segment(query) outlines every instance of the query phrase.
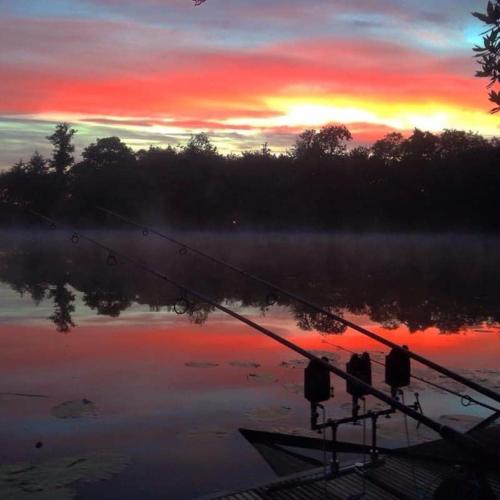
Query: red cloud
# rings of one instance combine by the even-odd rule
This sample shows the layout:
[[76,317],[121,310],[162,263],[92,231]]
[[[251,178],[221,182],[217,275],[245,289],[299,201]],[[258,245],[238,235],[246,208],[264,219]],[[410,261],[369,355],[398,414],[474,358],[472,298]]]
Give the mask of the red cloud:
[[396,44],[345,39],[305,41],[269,46],[259,50],[239,52],[209,49],[181,44],[184,38],[166,30],[110,22],[40,21],[4,19],[0,24],[4,41],[0,85],[0,113],[82,113],[114,116],[171,117],[179,121],[188,120],[219,120],[232,117],[268,116],[274,113],[263,104],[266,97],[298,95],[315,97],[325,95],[347,98],[361,107],[365,101],[393,102],[440,102],[462,107],[485,107],[483,83],[471,77],[472,69],[460,59],[445,59],[406,48]]

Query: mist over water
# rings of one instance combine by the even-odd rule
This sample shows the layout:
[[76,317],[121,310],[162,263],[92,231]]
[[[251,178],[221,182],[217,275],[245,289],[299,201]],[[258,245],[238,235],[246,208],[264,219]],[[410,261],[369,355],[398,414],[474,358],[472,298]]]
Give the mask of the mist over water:
[[[498,281],[500,277],[499,249],[500,238],[489,236],[320,233],[206,233],[173,233],[176,239],[252,273],[338,313],[364,315],[388,328],[406,325],[412,332],[435,326],[443,333],[455,333],[464,328],[500,321]],[[228,302],[265,311],[273,304],[283,307],[305,328],[316,325],[326,333],[343,333],[340,325],[322,323],[323,318],[260,284],[174,244],[148,233],[121,231],[83,231],[118,254],[116,265],[107,265],[108,252],[82,239],[71,239],[72,231],[59,230],[54,232],[4,232],[0,245],[0,280],[17,292],[30,295],[35,303],[46,302],[59,306],[55,289],[78,292],[80,296],[68,302],[69,306],[80,303],[98,314],[116,317],[135,304],[148,306],[152,310],[172,311],[180,296],[187,295],[183,289],[167,284],[120,258],[120,254],[139,260],[182,285],[202,293],[218,302]],[[213,308],[205,304],[196,304],[196,313],[190,317],[200,323],[208,318]]]

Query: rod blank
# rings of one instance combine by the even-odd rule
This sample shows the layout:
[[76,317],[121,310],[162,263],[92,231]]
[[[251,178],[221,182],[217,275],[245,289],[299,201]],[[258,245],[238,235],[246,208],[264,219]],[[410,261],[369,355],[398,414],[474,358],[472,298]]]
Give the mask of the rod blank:
[[180,246],[206,259],[230,269],[279,293],[319,313],[323,314],[368,337],[391,348],[403,351],[416,361],[496,401],[500,403],[500,394],[459,374],[436,363],[373,332],[325,309],[294,293],[284,289],[277,285],[221,259],[219,259],[191,246],[177,240],[153,228],[138,223],[115,212],[99,206],[98,205],[97,209],[133,226],[140,228],[158,236],[172,243]]

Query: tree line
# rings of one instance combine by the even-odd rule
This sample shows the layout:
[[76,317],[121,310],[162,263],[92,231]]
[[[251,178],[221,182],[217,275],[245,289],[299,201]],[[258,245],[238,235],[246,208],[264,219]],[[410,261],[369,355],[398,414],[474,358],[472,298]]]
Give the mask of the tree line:
[[53,146],[52,156],[46,159],[36,151],[28,161],[20,161],[0,175],[0,198],[6,209],[1,211],[0,223],[4,225],[31,222],[24,211],[13,208],[16,204],[73,223],[98,225],[111,223],[96,207],[102,206],[129,216],[182,229],[224,229],[393,230],[397,231],[431,230],[497,231],[497,215],[500,211],[500,138],[487,139],[476,133],[450,129],[438,134],[416,129],[406,138],[398,132],[389,133],[369,147],[348,147],[353,136],[345,125],[327,125],[318,130],[306,130],[298,136],[293,147],[286,154],[274,154],[266,143],[261,150],[228,155],[221,155],[205,133],[194,135],[181,147],[152,147],[135,152],[117,137],[107,137],[96,140],[85,148],[79,161],[75,161],[73,139],[76,132],[68,123],[59,123],[48,139]]

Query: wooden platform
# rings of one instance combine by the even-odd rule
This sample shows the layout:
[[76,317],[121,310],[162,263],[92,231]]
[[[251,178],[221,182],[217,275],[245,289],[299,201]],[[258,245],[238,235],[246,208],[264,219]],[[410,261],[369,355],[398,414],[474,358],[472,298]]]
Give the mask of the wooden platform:
[[[343,470],[340,476],[326,481],[322,479],[323,468],[316,469],[307,473],[295,474],[276,481],[245,490],[215,494],[204,498],[208,500],[318,500],[351,500],[362,494],[359,498],[363,500],[399,500],[431,499],[435,490],[441,482],[450,472],[450,468],[446,466],[416,464],[407,460],[393,457],[388,457],[381,464],[363,471],[353,467]],[[488,480],[496,495],[500,500],[500,478],[489,475]]]
[[[274,481],[247,489],[227,493],[220,492],[203,498],[209,500],[310,500],[318,499],[333,500],[377,500],[415,500],[432,499],[434,492],[444,479],[454,472],[454,467],[446,463],[438,463],[419,458],[385,455],[378,464],[368,465],[364,468],[360,465],[346,467],[340,471],[339,476],[325,481],[323,467],[317,467],[304,471],[288,475]],[[430,452],[436,456],[440,455],[444,458],[449,458],[453,453],[457,456],[457,450],[441,439],[436,441],[415,446],[412,448],[420,452]],[[500,442],[500,426],[496,425],[485,429],[474,430],[470,433],[482,441],[498,449]],[[485,475],[496,497],[500,500],[500,471],[492,470]],[[300,460],[294,455],[284,455],[282,459],[300,470]]]

